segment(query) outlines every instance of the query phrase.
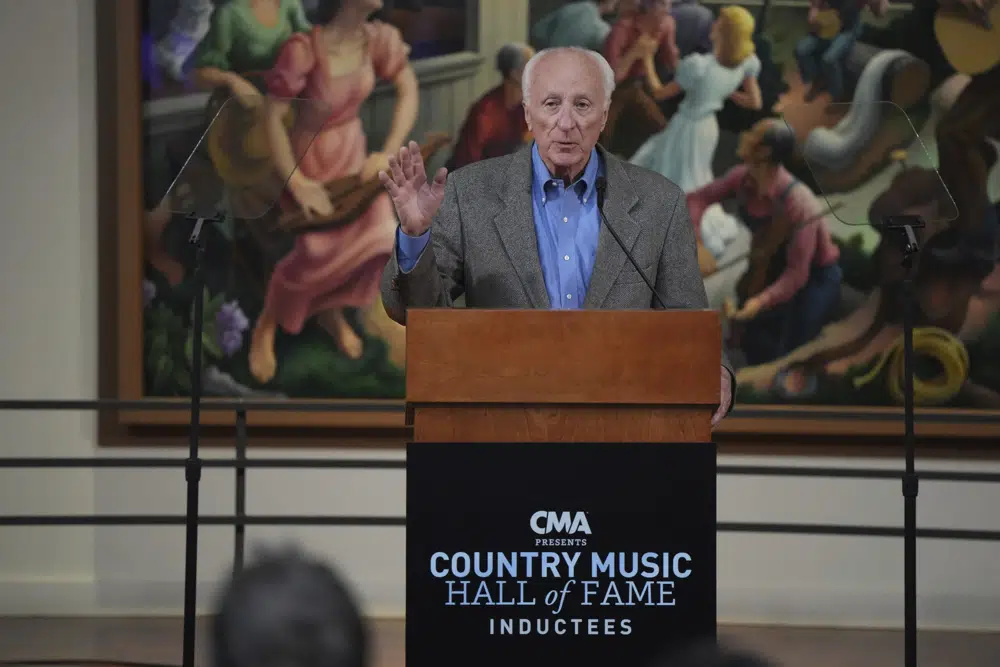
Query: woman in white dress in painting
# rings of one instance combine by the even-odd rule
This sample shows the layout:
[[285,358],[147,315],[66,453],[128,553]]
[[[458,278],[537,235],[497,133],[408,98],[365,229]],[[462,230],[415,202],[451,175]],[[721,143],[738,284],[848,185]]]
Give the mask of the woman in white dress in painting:
[[[652,82],[653,96],[659,100],[669,99],[683,92],[685,96],[665,129],[649,138],[629,161],[656,171],[675,183],[686,192],[690,192],[712,181],[714,177],[712,164],[719,137],[719,127],[716,114],[728,99],[745,108],[759,110],[762,106],[762,96],[757,80],[761,67],[753,41],[754,17],[741,6],[727,6],[722,9],[711,30],[713,53],[688,55],[680,61],[673,79],[665,84],[660,83],[652,61],[646,63],[647,74]],[[702,224],[702,244],[715,256],[720,256],[738,230],[737,223],[715,204],[707,211]]]

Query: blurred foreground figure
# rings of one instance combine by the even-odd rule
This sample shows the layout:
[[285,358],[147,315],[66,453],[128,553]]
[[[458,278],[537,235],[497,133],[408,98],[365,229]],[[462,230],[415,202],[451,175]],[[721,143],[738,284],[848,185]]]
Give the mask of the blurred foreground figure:
[[650,667],[776,667],[775,663],[763,657],[753,653],[720,645],[717,641],[700,641],[686,646],[680,649],[667,652],[653,663]]
[[330,566],[290,550],[264,554],[235,575],[223,592],[213,620],[213,647],[214,667],[366,667],[369,653],[367,629],[347,582]]

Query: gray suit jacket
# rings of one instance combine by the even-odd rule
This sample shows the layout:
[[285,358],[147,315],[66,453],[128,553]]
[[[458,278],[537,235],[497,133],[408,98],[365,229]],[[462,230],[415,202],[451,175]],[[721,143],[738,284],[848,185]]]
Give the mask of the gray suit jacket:
[[[410,273],[401,272],[394,252],[382,275],[381,294],[387,312],[393,320],[405,325],[407,308],[449,307],[464,292],[467,308],[550,308],[538,253],[531,195],[532,179],[531,150],[530,145],[512,154],[470,164],[448,175],[443,203],[431,226],[431,241]],[[697,260],[696,238],[683,192],[677,185],[654,172],[621,160],[598,146],[605,163],[607,186],[604,213],[670,309],[708,309],[708,300]],[[607,309],[645,309],[659,307],[651,292],[615,240],[602,223],[592,276],[583,307]],[[723,366],[732,370],[723,350]]]

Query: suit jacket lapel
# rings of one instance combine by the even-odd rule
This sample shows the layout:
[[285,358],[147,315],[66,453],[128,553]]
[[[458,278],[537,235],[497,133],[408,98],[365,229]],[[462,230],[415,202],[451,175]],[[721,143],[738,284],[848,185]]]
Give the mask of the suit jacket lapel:
[[549,308],[550,304],[539,257],[532,199],[531,145],[514,154],[504,178],[505,186],[500,193],[503,206],[493,219],[506,252],[534,308]]
[[[607,183],[604,211],[605,216],[618,234],[626,248],[631,252],[640,232],[640,225],[631,217],[630,212],[638,202],[638,197],[626,172],[617,158],[598,146],[604,160]],[[606,228],[606,224],[602,220],[592,276],[584,302],[584,308],[600,308],[604,303],[611,289],[628,259],[612,235]]]

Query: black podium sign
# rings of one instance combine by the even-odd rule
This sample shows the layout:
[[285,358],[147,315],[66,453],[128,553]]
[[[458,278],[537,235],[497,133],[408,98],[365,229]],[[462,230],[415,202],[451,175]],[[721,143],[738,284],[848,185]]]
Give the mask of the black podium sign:
[[407,456],[406,658],[409,665],[443,667],[510,667],[530,658],[531,664],[638,664],[674,644],[716,636],[716,450],[714,444],[458,444],[410,443]]

